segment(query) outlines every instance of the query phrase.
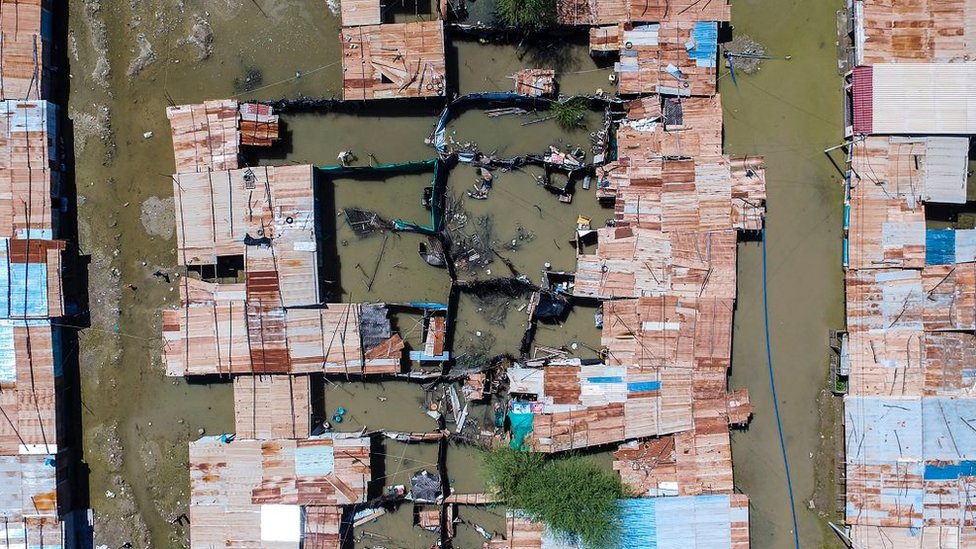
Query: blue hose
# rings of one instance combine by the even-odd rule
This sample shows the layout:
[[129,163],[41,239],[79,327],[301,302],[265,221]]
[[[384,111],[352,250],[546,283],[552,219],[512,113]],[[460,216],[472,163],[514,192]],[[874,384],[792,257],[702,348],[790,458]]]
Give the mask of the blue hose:
[[769,321],[767,275],[766,229],[763,227],[762,237],[763,300],[766,348],[768,371],[776,421],[787,482],[793,526],[794,539],[796,549],[800,549],[797,517],[790,471],[778,404],[778,400],[774,375],[771,347]]

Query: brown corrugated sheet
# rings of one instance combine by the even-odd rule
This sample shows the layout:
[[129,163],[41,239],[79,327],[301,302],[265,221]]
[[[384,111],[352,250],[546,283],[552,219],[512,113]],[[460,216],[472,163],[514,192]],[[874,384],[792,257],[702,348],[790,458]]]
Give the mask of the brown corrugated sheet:
[[363,100],[414,97],[436,97],[444,94],[446,69],[443,22],[433,21],[350,27],[343,28],[340,37],[342,47],[343,77],[343,99],[348,100]]
[[367,482],[371,479],[369,439],[355,437],[268,441],[238,440],[223,444],[218,437],[208,437],[191,443],[189,462],[191,481],[190,510],[190,537],[193,545],[203,547],[238,547],[261,542],[260,547],[279,548],[294,548],[294,544],[261,541],[261,512],[264,504],[303,506],[305,513],[305,535],[332,541],[338,537],[337,506],[365,502]]
[[40,0],[0,0],[0,41],[4,45],[0,50],[0,100],[46,99],[49,92],[50,36],[43,34],[42,19],[51,19],[52,15],[48,9],[48,2]]
[[168,107],[166,111],[171,127],[177,173],[199,172],[213,170],[231,170],[239,167],[239,151],[240,139],[238,101],[233,100],[206,101],[201,104]]
[[891,62],[960,62],[976,60],[976,6],[969,0],[855,0],[859,10],[863,10],[863,16],[855,24],[863,30],[863,42],[860,46],[859,64],[867,65]]
[[13,330],[13,348],[8,352],[13,355],[15,374],[15,383],[3,383],[0,387],[0,406],[8,418],[0,422],[0,455],[17,455],[21,445],[49,445],[53,450],[58,442],[55,421],[55,395],[54,354],[52,328],[48,326],[14,326]]
[[163,356],[168,375],[255,374],[298,374],[322,372],[336,374],[388,374],[398,372],[404,344],[398,333],[371,349],[364,349],[359,328],[361,304],[328,304],[322,308],[284,308],[275,303],[245,300],[247,292],[244,284],[216,284],[184,278],[181,285],[181,309],[163,311]]
[[297,439],[309,437],[311,417],[309,376],[305,375],[270,375],[266,376],[249,375],[234,377],[234,391],[235,432],[237,436],[246,439]]
[[524,69],[516,72],[512,77],[515,81],[515,93],[523,95],[536,97],[541,96],[551,96],[555,91],[555,71],[551,69]]
[[[249,295],[286,306],[311,305],[319,303],[317,244],[315,238],[316,221],[313,168],[310,164],[177,174],[174,178],[178,262],[185,265],[214,265],[220,256],[245,256]],[[271,239],[271,247],[245,244],[245,237]]]
[[340,11],[341,23],[343,27],[359,26],[364,25],[379,25],[382,21],[382,8],[380,0],[340,0]]
[[709,1],[693,0],[558,0],[557,5],[558,23],[568,25],[601,25],[616,24],[620,22],[650,22],[673,21],[691,22],[700,21],[731,21],[731,7],[728,0],[713,0]]

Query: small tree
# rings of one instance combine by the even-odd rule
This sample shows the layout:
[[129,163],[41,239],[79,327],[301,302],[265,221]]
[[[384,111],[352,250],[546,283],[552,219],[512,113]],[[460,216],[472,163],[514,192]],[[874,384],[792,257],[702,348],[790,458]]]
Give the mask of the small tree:
[[556,19],[556,5],[555,0],[498,0],[497,7],[497,14],[501,22],[510,27],[529,30],[552,25]]
[[564,101],[552,103],[550,107],[553,119],[564,129],[569,130],[582,127],[582,119],[585,112],[589,105],[587,99],[582,97],[575,97]]
[[525,511],[534,519],[545,523],[558,533],[571,538],[578,538],[585,547],[600,548],[615,546],[620,530],[618,499],[628,495],[618,476],[586,458],[575,456],[549,460],[537,453],[517,452],[506,447],[490,451],[485,457],[485,469],[488,482],[509,506]]

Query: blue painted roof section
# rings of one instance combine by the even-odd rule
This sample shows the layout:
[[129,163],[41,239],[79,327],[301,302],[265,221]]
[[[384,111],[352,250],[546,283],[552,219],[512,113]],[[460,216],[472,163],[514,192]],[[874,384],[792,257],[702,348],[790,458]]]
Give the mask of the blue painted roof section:
[[9,259],[9,239],[0,239],[0,318],[46,317],[48,313],[47,268],[46,264],[10,264]]
[[955,264],[956,231],[949,229],[928,229],[926,232],[926,248],[925,263],[928,265],[950,265]]
[[647,549],[718,549],[731,547],[731,522],[730,496],[726,495],[703,495],[671,497],[626,499],[620,501],[622,532],[618,549],[642,548]]
[[299,446],[295,448],[295,466],[296,476],[324,476],[333,473],[335,469],[334,454],[334,450],[333,446],[321,445],[312,445],[308,446]]
[[429,355],[422,351],[409,351],[409,359],[412,361],[437,362],[444,362],[450,359],[450,352],[445,352],[440,355]]
[[925,464],[924,477],[925,480],[950,480],[954,481],[963,476],[976,476],[976,461],[967,460],[956,464],[946,464],[942,465],[930,464]]
[[623,378],[620,376],[594,376],[592,377],[587,377],[585,381],[592,383],[623,383]]
[[698,21],[695,25],[691,32],[691,36],[695,43],[693,48],[688,51],[690,58],[695,60],[698,67],[716,67],[717,52],[718,26],[716,22],[710,22]]
[[653,391],[660,390],[661,386],[661,381],[646,381],[644,382],[631,382],[627,384],[627,388],[628,392],[636,392]]

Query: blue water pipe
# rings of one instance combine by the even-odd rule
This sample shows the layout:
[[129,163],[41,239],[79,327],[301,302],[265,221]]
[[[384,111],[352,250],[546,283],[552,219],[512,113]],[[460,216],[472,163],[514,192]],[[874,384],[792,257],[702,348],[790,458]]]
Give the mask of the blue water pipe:
[[795,548],[800,549],[798,525],[795,503],[789,464],[778,404],[771,349],[771,343],[769,323],[768,292],[767,264],[766,229],[762,229],[762,242],[763,301],[766,349],[768,372],[781,451],[787,482],[792,518]]

